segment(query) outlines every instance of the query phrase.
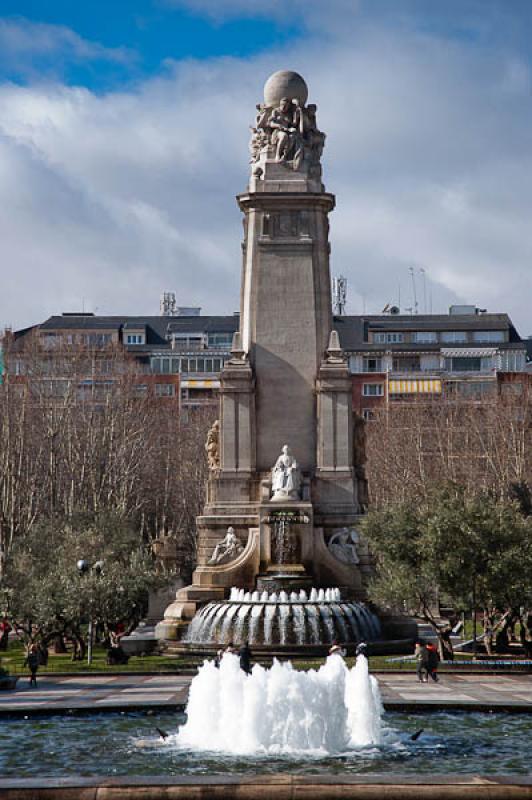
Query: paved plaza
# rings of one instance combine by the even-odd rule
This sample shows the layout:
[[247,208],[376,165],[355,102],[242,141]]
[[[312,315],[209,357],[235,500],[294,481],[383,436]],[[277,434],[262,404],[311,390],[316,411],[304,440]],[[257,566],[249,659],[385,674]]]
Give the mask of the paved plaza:
[[[124,710],[159,708],[182,710],[186,703],[191,676],[175,675],[114,675],[80,676],[67,675],[63,677],[40,677],[36,689],[30,688],[27,678],[19,679],[17,690],[0,692],[0,714],[49,713],[73,710],[90,710],[99,711],[107,709]],[[442,675],[438,684],[420,684],[413,673],[403,674],[376,673],[385,705],[387,709],[421,710],[439,708],[451,709],[532,711],[532,675],[488,675],[468,674]]]

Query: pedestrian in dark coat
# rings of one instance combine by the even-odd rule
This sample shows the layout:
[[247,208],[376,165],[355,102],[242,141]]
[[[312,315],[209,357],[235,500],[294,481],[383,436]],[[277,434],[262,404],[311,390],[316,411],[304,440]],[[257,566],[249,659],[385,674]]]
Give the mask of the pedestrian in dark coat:
[[40,659],[38,651],[37,645],[33,644],[30,648],[25,660],[24,664],[29,667],[30,673],[30,686],[37,687],[37,682],[36,678],[38,669],[40,664]]
[[240,664],[240,668],[247,674],[251,674],[252,668],[251,663],[252,653],[249,646],[249,642],[245,642],[243,646],[240,649],[239,654]]

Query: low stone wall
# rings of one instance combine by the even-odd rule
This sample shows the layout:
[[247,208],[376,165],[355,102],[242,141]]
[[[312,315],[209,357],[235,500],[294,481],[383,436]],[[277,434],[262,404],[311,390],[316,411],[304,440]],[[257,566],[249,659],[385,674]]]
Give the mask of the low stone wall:
[[372,800],[402,800],[428,798],[432,800],[510,800],[532,797],[532,778],[517,776],[402,776],[392,777],[370,776],[359,777],[346,775],[324,776],[215,776],[192,778],[92,779],[64,780],[0,780],[0,800],[225,800]]

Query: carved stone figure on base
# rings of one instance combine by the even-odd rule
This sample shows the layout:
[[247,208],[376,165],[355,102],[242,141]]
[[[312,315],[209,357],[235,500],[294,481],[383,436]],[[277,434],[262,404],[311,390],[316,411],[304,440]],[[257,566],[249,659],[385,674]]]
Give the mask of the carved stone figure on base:
[[[306,105],[308,90],[304,79],[296,73],[284,73],[287,79],[265,85],[264,103],[257,104],[255,123],[251,128],[250,157],[253,175],[260,178],[264,172],[264,162],[274,161],[296,171],[302,171],[318,180],[321,176],[320,162],[326,136],[318,129],[315,103]],[[282,85],[285,94],[278,93]]]
[[299,499],[300,495],[301,474],[296,460],[290,452],[288,445],[284,445],[281,454],[277,460],[272,470],[272,500],[276,501],[290,499]]
[[288,98],[282,98],[278,107],[274,108],[268,123],[269,128],[273,131],[271,139],[276,148],[276,160],[279,162],[285,162],[295,158],[301,146],[299,129],[300,109]]
[[359,543],[359,535],[354,529],[344,528],[335,532],[328,542],[328,549],[331,554],[340,561],[346,564],[355,565],[359,564],[359,559],[357,551],[357,546]]
[[226,536],[215,547],[208,563],[214,565],[219,565],[234,560],[242,552],[243,547],[235,532],[234,528],[231,525],[227,530]]
[[220,425],[219,420],[215,420],[208,432],[205,447],[207,455],[209,469],[212,471],[219,469],[220,465],[219,442]]

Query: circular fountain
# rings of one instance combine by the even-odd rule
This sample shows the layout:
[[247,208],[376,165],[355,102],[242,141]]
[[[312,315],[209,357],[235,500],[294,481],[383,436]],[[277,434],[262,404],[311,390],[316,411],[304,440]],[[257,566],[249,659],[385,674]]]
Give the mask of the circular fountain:
[[251,646],[289,651],[296,648],[321,649],[335,641],[348,645],[355,645],[359,642],[377,640],[380,636],[380,624],[378,619],[364,603],[343,602],[339,588],[316,589],[293,591],[248,591],[232,587],[228,601],[209,603],[198,612],[189,627],[184,643],[200,649],[208,649],[231,642],[240,643],[248,641]]

